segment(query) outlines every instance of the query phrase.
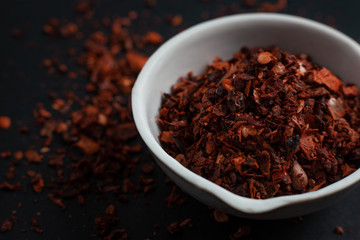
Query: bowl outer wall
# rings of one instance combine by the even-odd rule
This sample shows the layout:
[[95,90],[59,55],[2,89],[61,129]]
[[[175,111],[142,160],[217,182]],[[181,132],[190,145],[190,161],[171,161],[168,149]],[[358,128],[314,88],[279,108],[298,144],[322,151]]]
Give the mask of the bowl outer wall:
[[[214,56],[219,56],[225,59],[229,58],[244,45],[250,47],[276,45],[282,49],[294,53],[309,53],[315,63],[329,68],[346,82],[354,82],[359,85],[360,64],[360,48],[357,43],[345,35],[325,25],[307,19],[281,14],[270,14],[257,13],[253,14],[243,14],[220,18],[199,24],[175,36],[160,47],[150,58],[139,75],[132,92],[132,104],[135,123],[142,138],[158,160],[177,175],[193,184],[197,188],[212,195],[236,211],[247,214],[262,214],[291,204],[308,203],[308,208],[318,209],[315,199],[326,198],[333,194],[342,194],[343,190],[360,181],[360,170],[329,186],[314,192],[296,195],[279,197],[262,200],[249,199],[234,194],[199,176],[184,167],[162,149],[158,140],[159,129],[155,120],[160,106],[161,94],[169,91],[171,85],[175,83],[180,76],[184,76],[187,72],[192,71],[196,74],[201,73],[212,60]],[[189,189],[184,189],[190,193]],[[302,215],[300,211],[298,215]]]

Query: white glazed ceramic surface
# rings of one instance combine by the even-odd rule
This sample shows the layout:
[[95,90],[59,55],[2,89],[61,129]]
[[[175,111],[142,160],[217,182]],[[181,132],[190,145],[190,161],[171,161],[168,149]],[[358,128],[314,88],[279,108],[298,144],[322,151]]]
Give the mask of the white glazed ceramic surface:
[[180,76],[185,76],[190,70],[196,75],[204,71],[206,65],[211,63],[215,55],[227,60],[243,46],[254,47],[265,47],[271,45],[277,45],[282,49],[294,54],[301,53],[309,53],[315,63],[326,67],[342,78],[345,82],[353,82],[360,86],[360,47],[356,42],[338,31],[319,23],[299,17],[280,14],[269,14],[255,13],[235,15],[205,22],[190,28],[174,37],[161,46],[150,58],[139,75],[132,93],[132,105],[135,122],[141,136],[153,154],[157,162],[167,175],[189,194],[208,205],[223,211],[242,217],[262,219],[275,219],[292,217],[306,214],[324,208],[345,196],[360,180],[360,170],[337,182],[318,191],[295,195],[278,197],[263,200],[251,199],[236,195],[213,183],[197,175],[184,167],[162,149],[158,139],[159,130],[155,118],[158,114],[162,93],[169,92],[170,86],[176,82]]

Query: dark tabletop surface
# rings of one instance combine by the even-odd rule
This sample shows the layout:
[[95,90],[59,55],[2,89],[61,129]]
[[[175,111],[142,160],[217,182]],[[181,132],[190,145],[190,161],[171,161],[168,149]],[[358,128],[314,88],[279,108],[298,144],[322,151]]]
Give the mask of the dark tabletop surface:
[[[47,198],[48,188],[41,193],[34,193],[28,180],[22,178],[30,168],[43,174],[45,181],[54,174],[45,163],[38,165],[27,165],[21,162],[16,168],[16,176],[12,183],[19,182],[26,191],[12,191],[0,190],[0,224],[12,215],[17,216],[18,220],[12,231],[0,234],[0,239],[94,239],[95,228],[94,218],[99,213],[103,213],[109,204],[115,204],[120,219],[116,228],[126,228],[130,239],[226,239],[241,226],[250,226],[253,232],[245,239],[360,239],[360,187],[356,189],[339,202],[318,212],[305,216],[301,219],[293,219],[266,221],[243,219],[231,216],[228,223],[217,223],[212,216],[213,210],[184,193],[181,195],[188,199],[183,205],[168,208],[164,199],[171,193],[172,185],[165,182],[165,174],[157,167],[151,176],[155,178],[156,188],[145,197],[130,197],[128,203],[120,203],[111,194],[101,199],[91,195],[86,197],[86,204],[80,207],[76,199],[63,200],[67,208],[64,212]],[[60,92],[76,84],[83,86],[87,79],[80,78],[73,80],[57,75],[49,76],[41,64],[44,58],[55,55],[63,56],[66,49],[71,48],[81,49],[81,41],[47,38],[42,32],[43,25],[52,17],[73,21],[77,18],[74,9],[75,0],[14,0],[1,2],[0,13],[0,115],[10,116],[13,122],[9,130],[0,130],[0,152],[23,150],[32,145],[38,146],[37,136],[39,129],[35,127],[32,112],[38,102],[50,104],[47,94],[50,90]],[[210,0],[206,1],[194,0],[157,0],[157,5],[152,8],[146,7],[145,1],[115,0],[98,1],[93,18],[89,21],[88,25],[107,16],[126,16],[131,9],[138,12],[139,18],[132,27],[134,32],[141,34],[151,29],[160,32],[166,40],[184,29],[204,20],[227,14],[257,11],[257,7],[249,8],[244,6],[241,0]],[[310,0],[298,1],[290,0],[286,9],[280,12],[304,16],[333,26],[356,40],[360,42],[360,33],[358,24],[360,20],[360,2],[355,0],[339,1],[335,0],[319,1]],[[191,217],[192,227],[185,227],[182,232],[171,236],[166,230],[170,223],[183,220]],[[182,25],[175,27],[165,22],[166,15],[182,14],[183,20]],[[5,181],[5,176],[12,158],[0,159],[0,182]],[[40,235],[31,230],[30,221],[33,216],[45,232]],[[30,132],[25,135],[19,134],[19,128],[24,125],[30,126]],[[11,37],[11,33],[14,28],[22,30],[22,36],[18,38]],[[337,235],[332,231],[338,226],[342,226],[345,231],[344,235]],[[150,20],[154,17],[161,20],[155,24]],[[25,234],[19,231],[26,228]],[[17,206],[21,201],[22,207]]]

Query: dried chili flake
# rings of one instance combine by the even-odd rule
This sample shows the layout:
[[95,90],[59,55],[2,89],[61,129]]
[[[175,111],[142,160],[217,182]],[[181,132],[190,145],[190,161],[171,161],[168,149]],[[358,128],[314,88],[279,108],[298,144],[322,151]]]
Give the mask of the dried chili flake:
[[324,84],[325,85],[331,90],[337,93],[343,85],[343,84],[339,78],[338,78],[332,73],[327,69],[323,67],[319,70],[314,70],[314,81],[320,84]]
[[130,66],[134,71],[140,71],[145,64],[148,58],[144,56],[132,51],[133,52],[128,52],[126,55],[126,59]]
[[0,229],[1,232],[11,231],[13,227],[13,223],[11,222],[7,219],[1,224]]
[[23,154],[24,155],[22,151],[18,151],[14,153],[14,158],[15,160],[19,160],[23,158]]
[[40,163],[43,157],[42,155],[38,154],[39,153],[34,150],[30,149],[24,152],[24,155],[26,159],[29,163]]
[[103,237],[104,240],[115,240],[113,239],[120,240],[124,240],[128,239],[128,235],[126,229],[118,229],[111,231],[109,234],[109,235]]
[[33,231],[39,234],[43,234],[44,230],[40,228],[40,227],[37,221],[33,216],[31,220],[32,229]]
[[216,210],[214,210],[213,214],[215,221],[220,223],[224,223],[229,221],[229,218],[227,214],[223,212]]
[[99,147],[100,148],[98,143],[92,139],[87,137],[84,135],[83,134],[80,138],[80,140],[74,145],[80,148],[84,153],[86,155],[91,155],[99,151]]
[[182,231],[182,229],[179,225],[179,222],[172,222],[172,224],[171,222],[167,228],[167,230],[170,235],[174,235]]
[[9,129],[11,125],[11,119],[9,117],[5,116],[0,116],[0,129]]
[[159,44],[163,42],[163,38],[159,33],[152,31],[151,31],[147,33],[144,38],[145,41],[148,42],[152,44]]
[[4,151],[6,152],[1,152],[0,154],[1,158],[8,158],[12,156],[12,152],[10,151]]
[[334,230],[335,233],[339,235],[343,235],[344,233],[344,231],[342,227],[341,226],[337,226]]
[[251,227],[249,226],[243,226],[239,227],[237,231],[231,235],[230,234],[230,239],[240,239],[249,235],[250,235],[251,231]]
[[54,203],[59,206],[61,210],[65,210],[66,208],[67,207],[63,204],[62,199],[58,198],[55,197],[54,194],[51,193],[47,195],[50,200]]
[[21,184],[19,183],[14,184],[10,184],[7,182],[2,182],[4,183],[0,183],[0,189],[15,190],[20,190]]
[[[252,198],[264,198],[313,191],[330,184],[354,172],[360,166],[360,123],[360,97],[358,89],[355,85],[342,83],[340,79],[327,69],[316,65],[310,61],[308,56],[304,54],[297,56],[284,52],[275,46],[266,48],[243,48],[227,61],[216,57],[201,75],[182,77],[171,89],[171,93],[163,95],[158,121],[161,131],[159,135],[160,143],[166,151],[183,165],[198,174],[237,194]],[[173,201],[174,195],[169,200]]]
[[27,173],[27,174],[30,178],[31,184],[32,182],[33,190],[38,193],[42,192],[43,189],[45,185],[44,181],[41,174],[39,173],[35,173],[34,171],[30,170]]
[[286,8],[287,6],[287,0],[278,0],[274,3],[272,3],[267,1],[262,3],[259,9],[258,10],[262,12],[278,12]]
[[183,19],[184,18],[180,15],[176,15],[171,18],[171,22],[172,26],[178,26],[182,23]]
[[106,210],[105,213],[105,215],[100,215],[94,219],[95,223],[98,230],[97,234],[101,236],[102,235],[106,234],[119,220],[119,219],[115,214],[115,209],[114,205],[109,205]]

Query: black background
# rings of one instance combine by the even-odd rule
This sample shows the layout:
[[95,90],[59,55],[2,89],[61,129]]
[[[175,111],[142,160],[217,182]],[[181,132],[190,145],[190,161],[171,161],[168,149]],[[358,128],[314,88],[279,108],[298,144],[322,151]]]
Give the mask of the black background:
[[[16,169],[16,178],[14,182],[20,181],[27,192],[0,191],[0,223],[11,215],[16,215],[19,219],[12,231],[0,234],[0,239],[93,239],[95,234],[94,217],[99,213],[103,213],[107,205],[115,204],[120,221],[117,227],[126,228],[130,239],[226,239],[242,225],[252,226],[252,233],[248,239],[360,239],[360,188],[356,189],[340,202],[321,211],[305,216],[301,222],[294,223],[294,219],[269,221],[262,221],[242,219],[230,216],[230,222],[223,224],[215,222],[212,216],[212,210],[190,196],[184,205],[168,208],[164,200],[171,191],[172,185],[164,183],[165,176],[157,166],[153,174],[157,187],[147,197],[131,198],[128,203],[120,203],[110,195],[104,199],[99,199],[95,196],[86,196],[86,205],[81,207],[76,200],[64,200],[67,210],[62,211],[46,198],[47,190],[40,194],[33,192],[28,180],[21,179],[28,169],[33,169],[43,174],[45,180],[55,173],[44,163],[37,165],[26,165],[22,163]],[[57,54],[70,68],[75,64],[63,56],[67,48],[75,48],[81,51],[81,41],[58,39],[50,39],[42,34],[42,27],[52,16],[64,20],[75,21],[74,5],[77,1],[65,0],[25,0],[1,1],[0,13],[0,115],[10,116],[13,121],[12,128],[6,131],[0,129],[0,152],[9,150],[14,151],[27,149],[31,145],[38,146],[37,135],[39,129],[33,127],[34,123],[32,112],[38,102],[43,102],[47,106],[51,106],[47,94],[49,90],[60,92],[78,85],[78,96],[82,96],[86,79],[80,78],[73,80],[57,75],[49,76],[41,64],[43,59]],[[84,24],[85,37],[90,30],[85,27],[104,17],[125,16],[133,9],[140,15],[131,28],[136,33],[144,33],[148,30],[156,30],[168,39],[179,31],[202,21],[205,16],[212,18],[226,14],[256,11],[256,8],[245,8],[241,0],[210,0],[206,2],[198,0],[158,0],[155,8],[147,8],[144,1],[104,0],[98,2],[93,19]],[[290,1],[286,9],[281,12],[305,16],[334,26],[357,41],[360,40],[359,22],[360,2],[331,0],[323,1]],[[167,233],[166,228],[171,222],[183,220],[187,218],[192,218],[193,227],[186,227],[179,235],[172,236]],[[179,27],[174,27],[164,21],[168,14],[182,14],[183,22]],[[4,181],[11,159],[0,159],[0,182]],[[32,217],[36,218],[44,232],[41,236],[31,230],[29,222]],[[18,132],[21,125],[30,125],[30,134],[20,136]],[[11,38],[11,31],[15,27],[24,31],[21,38]],[[333,231],[336,226],[342,226],[346,232],[343,236],[336,235]],[[20,208],[16,207],[20,201],[24,205]],[[21,233],[19,229],[27,229],[27,233]],[[159,20],[157,24],[152,21],[154,17]],[[148,48],[148,55],[154,50]],[[160,224],[157,229],[153,224]]]

